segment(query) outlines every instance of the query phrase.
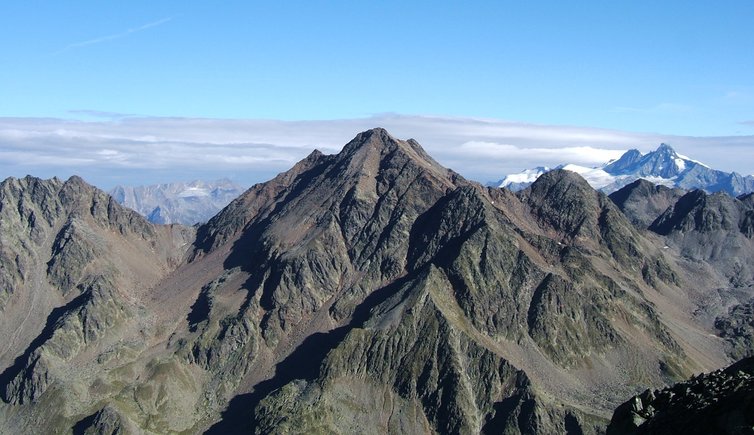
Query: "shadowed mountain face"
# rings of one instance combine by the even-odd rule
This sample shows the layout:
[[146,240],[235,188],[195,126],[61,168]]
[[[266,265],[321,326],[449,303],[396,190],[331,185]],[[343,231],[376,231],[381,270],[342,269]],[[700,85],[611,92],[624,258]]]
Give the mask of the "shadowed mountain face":
[[[41,311],[35,332],[24,335],[4,363],[0,427],[16,430],[71,430],[96,433],[107,430],[192,433],[307,432],[597,433],[604,429],[615,405],[632,393],[726,363],[724,342],[711,334],[714,319],[694,315],[702,296],[728,278],[722,273],[697,282],[693,265],[675,249],[664,248],[672,233],[655,234],[636,227],[608,197],[595,191],[579,175],[563,170],[550,171],[520,193],[480,187],[436,163],[414,140],[399,141],[380,128],[358,134],[337,156],[314,153],[271,181],[254,186],[198,229],[193,242],[182,247],[166,234],[191,236],[189,229],[154,226],[119,208],[104,221],[69,227],[55,223],[57,236],[35,251],[36,262],[16,258],[33,235],[16,219],[3,255],[6,302],[31,292],[19,282],[49,280],[60,296]],[[155,264],[186,253],[183,261],[153,274],[118,272],[123,264]],[[100,233],[123,219],[119,212],[132,217],[122,234],[116,243],[98,243]],[[115,271],[97,282],[82,280],[76,270],[98,270],[105,258]],[[77,399],[59,407],[65,391],[77,391]],[[35,187],[23,185],[12,198],[28,197]],[[71,357],[62,343],[80,336]],[[60,181],[37,181],[54,193]],[[46,200],[34,198],[35,211],[48,209]],[[125,245],[145,253],[137,262]],[[698,261],[713,269],[714,259],[701,256]],[[73,194],[67,201],[89,205]],[[9,209],[17,210],[22,201],[16,198]],[[73,364],[88,369],[73,372]]]
[[621,210],[632,223],[638,227],[643,228],[648,228],[655,220],[681,197],[686,193],[684,190],[659,185],[655,185],[643,179],[640,179],[609,195],[610,198]]

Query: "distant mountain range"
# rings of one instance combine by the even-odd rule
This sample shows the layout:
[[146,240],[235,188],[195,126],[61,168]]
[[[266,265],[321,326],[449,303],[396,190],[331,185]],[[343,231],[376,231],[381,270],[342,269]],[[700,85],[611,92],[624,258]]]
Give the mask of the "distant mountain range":
[[554,169],[563,169],[578,173],[593,187],[606,193],[611,193],[639,179],[644,179],[656,184],[687,189],[701,189],[711,193],[722,191],[734,196],[754,191],[754,176],[745,176],[735,172],[729,173],[711,168],[700,162],[679,154],[670,146],[663,143],[654,151],[644,154],[635,149],[629,150],[617,160],[611,161],[601,166],[592,168],[571,164],[564,164],[551,169],[543,166],[508,175],[501,180],[490,184],[516,191],[524,189],[535,181],[539,176]]
[[156,225],[81,179],[7,178],[0,187],[0,434],[180,434],[321,433],[583,434],[684,433],[749,433],[754,371],[746,360],[720,372],[734,360],[754,357],[754,195],[734,196],[658,186],[639,179],[607,197],[570,170],[552,170],[519,192],[481,186],[440,165],[414,140],[398,140],[379,127],[359,134],[335,155],[315,151],[284,173],[248,189],[202,226]]
[[227,179],[207,182],[198,180],[188,182],[180,182],[143,186],[117,186],[109,192],[117,202],[140,213],[153,223],[162,224],[178,223],[188,225],[206,222],[220,210],[241,194],[245,189]]

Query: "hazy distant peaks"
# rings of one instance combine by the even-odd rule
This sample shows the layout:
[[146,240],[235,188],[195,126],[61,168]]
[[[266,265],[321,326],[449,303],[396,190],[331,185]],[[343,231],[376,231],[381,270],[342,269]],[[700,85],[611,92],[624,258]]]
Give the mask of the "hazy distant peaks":
[[160,224],[177,223],[191,225],[206,221],[244,191],[242,187],[227,179],[212,181],[195,180],[190,182],[176,182],[145,186],[118,186],[111,190],[110,194],[121,204],[135,210],[148,218],[151,222]]

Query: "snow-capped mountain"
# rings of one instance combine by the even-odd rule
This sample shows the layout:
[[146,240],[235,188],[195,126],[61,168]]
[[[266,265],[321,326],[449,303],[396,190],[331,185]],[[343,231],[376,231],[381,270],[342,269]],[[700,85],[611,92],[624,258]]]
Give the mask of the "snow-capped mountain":
[[191,225],[208,220],[245,190],[240,186],[228,180],[220,180],[209,182],[197,180],[190,182],[180,182],[143,186],[117,186],[109,192],[119,203],[134,210],[147,217],[150,222],[162,224],[176,223]]
[[534,182],[541,175],[552,170],[551,168],[544,166],[540,166],[535,168],[525,170],[519,173],[507,175],[504,179],[496,183],[488,183],[491,185],[500,185],[500,187],[506,187],[514,191],[522,190],[523,189]]
[[[708,192],[722,191],[735,196],[754,191],[754,176],[744,176],[734,172],[730,173],[713,169],[702,163],[675,152],[671,146],[663,143],[654,151],[644,154],[635,149],[629,150],[618,159],[597,167],[592,168],[571,164],[560,165],[553,169],[565,169],[578,173],[594,187],[608,194],[640,178],[645,179],[653,183],[686,189],[702,189]],[[493,185],[516,191],[525,188],[550,168],[538,167],[507,176]]]

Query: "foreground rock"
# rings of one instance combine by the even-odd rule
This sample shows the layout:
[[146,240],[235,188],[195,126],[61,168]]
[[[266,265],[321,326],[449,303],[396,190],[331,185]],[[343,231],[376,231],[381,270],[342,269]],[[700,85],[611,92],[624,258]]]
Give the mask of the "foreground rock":
[[647,391],[640,395],[634,397],[616,409],[607,431],[607,435],[652,434],[747,434],[754,433],[754,358],[747,358],[725,369],[694,377],[689,380],[661,390]]

